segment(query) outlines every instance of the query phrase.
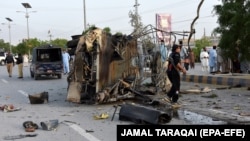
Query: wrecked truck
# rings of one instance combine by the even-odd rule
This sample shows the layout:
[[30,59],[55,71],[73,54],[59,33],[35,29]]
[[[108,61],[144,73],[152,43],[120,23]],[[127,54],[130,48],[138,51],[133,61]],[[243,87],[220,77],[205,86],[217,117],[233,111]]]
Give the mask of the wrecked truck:
[[[161,58],[159,51],[156,51],[150,54],[151,64],[144,63],[144,53],[141,45],[137,38],[153,32],[153,34],[157,31],[154,27],[154,31],[147,31],[146,33],[126,35],[118,34],[112,35],[99,28],[93,28],[84,35],[78,35],[72,36],[72,40],[68,41],[67,46],[70,54],[73,58],[70,63],[70,72],[67,78],[68,85],[67,92],[67,101],[75,103],[98,104],[117,102],[125,100],[132,100],[137,102],[137,104],[126,104],[120,105],[121,107],[119,114],[119,120],[130,120],[139,123],[145,123],[156,124],[169,122],[172,118],[173,110],[170,103],[165,101],[163,93],[159,98],[160,93],[168,90],[167,76],[165,71],[162,67]],[[142,64],[148,64],[150,72],[144,70],[145,66]],[[152,83],[146,83],[145,80],[151,77]]]
[[[151,72],[146,72],[143,70],[144,66],[142,65],[143,57],[141,56],[143,53],[139,47],[138,42],[138,38],[149,33],[154,33],[157,31],[154,27],[154,31],[148,31],[148,33],[141,33],[141,35],[135,34],[128,35],[116,34],[114,35],[107,33],[103,30],[95,27],[87,32],[85,35],[78,35],[72,36],[72,40],[68,41],[67,45],[70,55],[74,56],[70,63],[71,69],[67,79],[68,85],[67,92],[67,101],[75,103],[92,103],[98,104],[111,102],[138,97],[145,101],[152,102],[152,99],[144,95],[154,95],[158,93],[158,91],[166,90],[165,82],[166,74],[162,68],[159,52],[155,52],[152,56],[152,63],[150,67]],[[152,87],[146,87],[141,83],[148,78],[144,76],[149,76],[155,82]]]
[[71,70],[67,78],[68,86],[68,91],[67,100],[71,102],[78,103],[86,102],[95,103],[103,103],[107,102],[116,101],[125,96],[125,92],[122,92],[120,87],[128,87],[137,80],[139,73],[139,69],[136,64],[136,59],[138,55],[136,40],[122,35],[113,35],[106,33],[101,29],[97,28],[91,30],[85,35],[79,36],[74,40],[68,43],[68,47],[70,46],[69,44],[76,44],[76,48],[73,48],[74,52],[74,58],[71,66]]

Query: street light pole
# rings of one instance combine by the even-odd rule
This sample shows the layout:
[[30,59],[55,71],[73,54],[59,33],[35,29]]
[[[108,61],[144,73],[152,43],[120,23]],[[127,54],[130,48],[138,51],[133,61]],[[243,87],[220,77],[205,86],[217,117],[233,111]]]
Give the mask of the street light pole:
[[[27,45],[29,49],[29,44],[28,43],[30,38],[29,31],[29,19],[28,21],[29,17],[29,13],[33,12],[37,12],[36,11],[32,11],[28,12],[28,8],[32,8],[30,4],[28,3],[22,3],[23,7],[27,10],[25,12],[23,11],[16,11],[19,12],[25,13],[25,17],[27,20]],[[30,55],[30,49],[29,51],[29,57]]]
[[[8,20],[9,36],[9,43],[10,53],[12,53],[11,40],[11,26],[10,22],[14,21],[13,20],[7,17],[6,16],[6,20]],[[4,24],[4,23],[3,22],[3,24]]]
[[83,8],[84,12],[83,10],[84,18],[84,29],[85,31],[87,27],[86,26],[86,7],[85,0],[83,0]]
[[23,11],[16,11],[19,12],[25,13],[25,17],[27,20],[27,37],[28,41],[30,37],[29,34],[29,13],[33,12],[34,13],[37,11],[32,11],[28,12],[28,8],[32,8],[30,4],[28,3],[22,3],[23,7],[27,10],[25,12]]

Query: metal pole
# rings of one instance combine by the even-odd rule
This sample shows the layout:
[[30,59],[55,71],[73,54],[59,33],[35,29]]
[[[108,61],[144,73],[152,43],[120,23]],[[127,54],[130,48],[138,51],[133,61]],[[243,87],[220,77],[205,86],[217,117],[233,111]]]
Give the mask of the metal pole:
[[27,20],[27,38],[29,41],[29,24],[28,19],[29,17],[27,7],[26,9],[26,16],[25,16]]
[[9,30],[9,43],[10,53],[12,53],[11,40],[11,28],[10,21],[8,26]]
[[86,26],[86,9],[85,0],[83,0],[83,6],[84,12],[83,10],[84,14],[83,12],[84,16],[84,31],[85,31],[87,27]]

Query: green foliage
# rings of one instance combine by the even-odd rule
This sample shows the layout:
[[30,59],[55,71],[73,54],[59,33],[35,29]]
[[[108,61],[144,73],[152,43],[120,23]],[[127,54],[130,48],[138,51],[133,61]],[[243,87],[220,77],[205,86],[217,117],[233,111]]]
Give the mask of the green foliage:
[[212,45],[211,41],[207,38],[202,38],[198,40],[195,40],[195,48],[193,48],[194,53],[195,55],[196,61],[200,61],[199,56],[200,58],[200,53],[202,49],[203,48],[207,46],[212,46]]
[[9,45],[9,43],[5,43],[3,39],[0,39],[0,49],[6,51],[10,50]]
[[219,27],[215,28],[215,32],[221,34],[221,39],[218,46],[222,48],[224,52],[225,57],[228,57],[232,59],[236,57],[236,52],[239,51],[241,57],[239,58],[243,61],[244,60],[250,60],[250,54],[249,56],[250,50],[250,1],[242,0],[223,0],[221,5],[216,5],[214,8],[215,13],[218,15],[218,19]]
[[60,39],[58,38],[56,39],[52,41],[51,40],[51,44],[64,48],[67,48],[66,43],[67,45],[67,40],[65,39]]
[[109,27],[106,27],[102,29],[107,33],[111,33],[111,29]]

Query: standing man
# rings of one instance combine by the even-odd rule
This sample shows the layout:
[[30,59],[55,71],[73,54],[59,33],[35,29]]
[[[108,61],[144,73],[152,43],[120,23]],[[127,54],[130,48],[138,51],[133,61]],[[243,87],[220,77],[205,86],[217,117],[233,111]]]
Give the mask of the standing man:
[[180,73],[179,71],[183,72],[183,74],[186,74],[186,69],[182,67],[181,62],[180,54],[181,48],[181,46],[179,45],[174,44],[172,48],[172,52],[169,57],[170,60],[169,63],[167,71],[167,74],[169,79],[172,84],[170,91],[167,94],[168,98],[167,99],[173,103],[173,107],[178,107],[177,100],[178,102],[180,87]]
[[216,49],[217,53],[217,68],[216,72],[219,73],[224,72],[224,67],[223,69],[224,64],[223,66],[224,62],[222,55],[222,51],[220,47],[217,47],[217,51]]
[[189,50],[187,46],[182,46],[181,51],[181,58],[183,61],[185,69],[188,70],[189,69],[190,57]]
[[210,73],[214,73],[217,69],[217,57],[216,46],[214,45],[212,49],[209,50],[209,59]]
[[62,59],[63,57],[63,63],[64,75],[68,74],[70,71],[69,66],[70,56],[68,52],[65,51],[67,50],[63,50]]
[[166,61],[168,56],[167,55],[168,53],[167,48],[164,43],[164,40],[161,40],[160,46],[160,50],[162,63],[166,63],[164,62]]
[[27,54],[24,54],[23,57],[23,66],[27,67],[29,63],[29,59]]
[[200,54],[200,59],[201,63],[202,71],[209,72],[209,60],[208,62],[209,58],[209,55],[206,50],[206,47],[204,47]]
[[7,55],[5,59],[5,63],[7,68],[7,71],[9,75],[9,77],[12,77],[12,70],[15,64],[13,55],[8,51]]
[[19,78],[18,76],[19,79],[23,78],[23,56],[19,53],[18,52],[18,57],[14,58],[16,59],[16,63],[18,66],[18,72]]

